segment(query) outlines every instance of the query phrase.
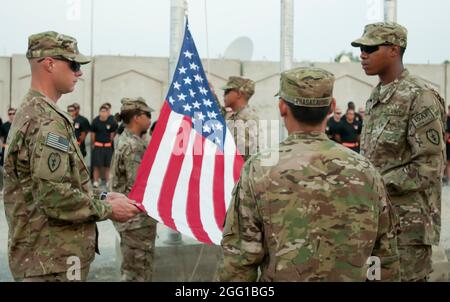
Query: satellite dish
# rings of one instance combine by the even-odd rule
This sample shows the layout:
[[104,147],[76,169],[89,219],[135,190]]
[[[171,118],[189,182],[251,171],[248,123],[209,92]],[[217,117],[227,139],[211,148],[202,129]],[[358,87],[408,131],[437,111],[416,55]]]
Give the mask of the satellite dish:
[[252,40],[248,37],[240,37],[236,39],[227,47],[224,56],[225,59],[235,59],[243,61],[250,61],[253,55],[253,44]]

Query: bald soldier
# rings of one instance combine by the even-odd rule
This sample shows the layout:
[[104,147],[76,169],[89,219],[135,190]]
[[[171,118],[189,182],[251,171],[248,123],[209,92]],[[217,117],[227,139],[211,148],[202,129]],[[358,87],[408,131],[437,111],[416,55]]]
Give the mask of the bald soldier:
[[[249,159],[242,170],[240,179],[233,191],[233,198],[227,213],[222,242],[223,260],[218,271],[218,281],[258,281],[258,269],[261,273],[259,281],[365,281],[368,277],[369,257],[376,256],[380,261],[381,281],[399,281],[399,265],[396,236],[396,222],[380,176],[368,160],[356,153],[330,140],[325,133],[327,115],[335,110],[335,101],[332,97],[334,75],[319,68],[297,68],[282,73],[279,95],[279,110],[290,136],[277,147],[260,152]],[[260,161],[272,152],[279,152],[279,163],[270,167],[263,166]]]
[[63,94],[72,92],[78,79],[82,74],[79,66],[90,61],[78,51],[77,42],[74,38],[54,32],[45,32],[29,36],[27,57],[31,66],[31,88],[24,98],[13,122],[8,138],[8,147],[5,160],[5,184],[4,199],[6,216],[9,228],[8,246],[10,271],[16,281],[85,281],[96,250],[98,233],[95,222],[107,219],[124,222],[133,217],[139,212],[124,195],[116,193],[94,195],[89,187],[89,173],[75,137],[72,118],[58,106],[57,102]]
[[[144,156],[147,146],[147,142],[142,138],[142,134],[145,134],[149,128],[151,123],[151,114],[154,110],[148,106],[142,97],[135,98],[123,98],[121,101],[122,105],[120,113],[120,120],[124,122],[125,128],[118,140],[117,146],[115,149],[111,165],[109,190],[128,195],[134,184],[140,164]],[[120,245],[122,254],[121,275],[122,281],[130,281],[147,282],[152,280],[152,274],[156,232],[156,221],[144,213],[140,213],[125,223],[113,223],[120,235],[121,241]]]
[[375,23],[366,26],[362,37],[352,42],[352,46],[361,48],[362,67],[367,75],[379,75],[380,82],[374,89],[366,105],[364,124],[361,141],[361,151],[375,166],[382,175],[395,210],[399,217],[401,230],[399,237],[399,247],[402,276],[402,281],[425,281],[432,270],[432,245],[439,245],[441,221],[441,204],[442,178],[445,162],[445,144],[444,140],[445,102],[439,95],[422,80],[413,76],[404,68],[402,60],[407,46],[407,30],[403,26],[393,23]]
[[227,124],[233,134],[234,140],[240,153],[244,158],[246,160],[258,151],[258,124],[259,120],[256,113],[248,104],[255,91],[255,82],[249,79],[235,76],[231,76],[226,84],[222,88],[224,91],[224,99],[225,107],[228,107],[232,109],[232,113],[226,116]]

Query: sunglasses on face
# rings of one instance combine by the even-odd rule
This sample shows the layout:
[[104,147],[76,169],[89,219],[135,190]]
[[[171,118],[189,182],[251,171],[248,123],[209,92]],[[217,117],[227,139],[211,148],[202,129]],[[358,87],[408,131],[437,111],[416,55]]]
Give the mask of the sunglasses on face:
[[224,95],[226,95],[231,92],[235,90],[233,89],[227,89],[224,91]]
[[15,112],[9,112],[8,115],[11,116],[15,115]]
[[[60,57],[50,57],[56,60],[68,62],[69,64],[70,69],[74,72],[79,72],[81,69],[81,64],[77,62],[67,60],[67,59]],[[42,58],[37,61],[39,63],[45,60],[45,58]]]
[[393,44],[380,44],[382,45],[369,46],[365,45],[361,45],[360,48],[361,52],[364,52],[368,54],[371,54],[379,50],[380,46],[390,46]]
[[141,113],[141,115],[145,115],[149,118],[151,118],[151,113],[149,112],[145,112]]

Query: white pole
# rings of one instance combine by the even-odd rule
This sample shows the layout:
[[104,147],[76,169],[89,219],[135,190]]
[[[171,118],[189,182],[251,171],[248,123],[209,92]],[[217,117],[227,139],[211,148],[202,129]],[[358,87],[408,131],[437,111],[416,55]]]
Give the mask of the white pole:
[[169,72],[168,79],[170,84],[178,61],[179,53],[181,47],[184,31],[184,19],[186,12],[187,5],[186,0],[171,0],[171,24],[170,28],[171,32],[170,39],[170,47],[169,68]]
[[[178,62],[179,52],[181,48],[184,31],[184,18],[186,13],[187,7],[186,0],[171,0],[171,25],[170,46],[169,69],[168,82],[170,86],[172,79],[176,66]],[[165,241],[165,243],[173,245],[182,243],[182,238],[180,233],[172,230],[173,229],[168,229],[167,238]]]
[[281,43],[280,48],[281,64],[280,69],[281,72],[292,68],[293,59],[294,37],[293,38],[294,24],[294,4],[293,0],[281,0]]
[[384,3],[384,16],[385,22],[397,22],[397,0],[385,0]]
[[[293,67],[293,60],[294,38],[294,0],[281,0],[281,21],[280,44],[280,73]],[[287,137],[287,133],[285,128],[283,125],[281,118],[280,117],[279,123],[280,127],[279,131],[280,135],[280,139],[283,140]]]
[[90,18],[91,16],[90,31],[90,54],[91,58],[93,57],[93,53],[94,35],[94,5],[95,1],[93,0],[91,0],[91,11]]

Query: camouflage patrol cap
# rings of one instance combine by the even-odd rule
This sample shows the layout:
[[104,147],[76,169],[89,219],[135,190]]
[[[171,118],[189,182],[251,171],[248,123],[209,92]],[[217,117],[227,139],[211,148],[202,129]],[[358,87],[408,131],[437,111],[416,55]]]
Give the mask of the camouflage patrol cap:
[[375,46],[384,44],[388,44],[397,45],[406,49],[407,45],[407,36],[408,32],[406,28],[396,23],[388,22],[380,22],[378,23],[370,24],[365,26],[365,29],[362,37],[352,42],[351,45],[354,47],[360,47],[361,45],[370,46]]
[[305,107],[326,107],[330,105],[332,101],[333,89],[335,78],[333,74],[321,68],[301,67],[286,71],[281,74],[280,85],[280,90],[277,96],[294,105]]
[[43,32],[29,36],[28,49],[26,56],[29,59],[60,56],[70,61],[74,61],[82,64],[86,64],[90,62],[90,60],[79,52],[77,45],[77,41],[75,38],[52,31]]
[[150,113],[156,111],[147,105],[145,99],[141,97],[130,98],[126,97],[121,100],[122,105],[120,111],[121,109],[121,112],[130,110],[134,110],[138,109],[145,112],[149,112]]
[[226,90],[233,89],[239,90],[247,95],[249,98],[254,94],[255,90],[255,83],[253,80],[235,76],[230,76],[226,85],[222,87],[222,90]]

